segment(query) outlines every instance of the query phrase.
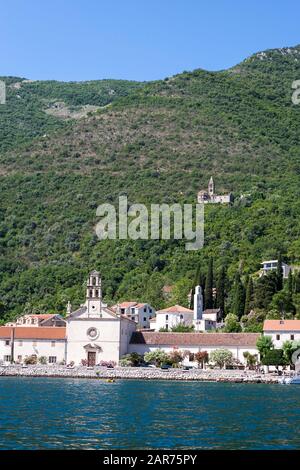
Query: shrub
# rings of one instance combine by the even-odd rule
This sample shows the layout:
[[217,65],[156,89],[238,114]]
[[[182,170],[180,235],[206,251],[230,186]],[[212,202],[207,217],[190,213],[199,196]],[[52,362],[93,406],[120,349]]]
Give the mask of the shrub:
[[34,355],[29,356],[25,357],[24,362],[27,365],[33,365],[37,364],[37,357]]
[[210,355],[210,357],[211,361],[221,368],[222,368],[233,363],[233,356],[232,352],[226,349],[217,349],[219,350],[212,351]]
[[47,363],[47,358],[46,356],[42,356],[38,358],[38,362],[43,365],[46,365]]

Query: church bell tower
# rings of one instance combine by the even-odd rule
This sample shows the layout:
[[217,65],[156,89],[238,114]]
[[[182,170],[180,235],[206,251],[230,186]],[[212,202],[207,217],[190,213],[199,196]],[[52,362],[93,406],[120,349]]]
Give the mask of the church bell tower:
[[98,316],[101,314],[102,300],[102,289],[100,273],[94,270],[90,273],[87,281],[86,292],[86,303],[88,316]]
[[212,176],[209,181],[208,188],[208,192],[209,196],[213,196],[214,194],[214,181]]

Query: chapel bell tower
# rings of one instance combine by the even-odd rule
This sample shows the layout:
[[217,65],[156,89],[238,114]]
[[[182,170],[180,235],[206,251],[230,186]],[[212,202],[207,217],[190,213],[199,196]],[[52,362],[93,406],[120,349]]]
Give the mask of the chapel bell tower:
[[94,270],[90,273],[87,281],[86,294],[86,304],[88,311],[88,315],[94,316],[98,316],[101,312],[102,300],[102,290],[100,273]]

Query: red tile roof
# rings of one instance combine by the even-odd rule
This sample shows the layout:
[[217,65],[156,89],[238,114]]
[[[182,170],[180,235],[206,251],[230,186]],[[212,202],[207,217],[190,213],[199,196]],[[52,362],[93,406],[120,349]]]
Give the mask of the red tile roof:
[[175,305],[158,311],[157,313],[189,313],[193,314],[193,310],[191,310],[185,307],[179,305]]
[[[61,340],[66,338],[66,327],[15,327],[15,339],[31,339],[36,340],[40,339]],[[11,338],[12,332],[12,327],[0,327],[0,338],[7,338],[7,339]]]
[[300,320],[265,320],[263,330],[266,331],[300,331]]
[[148,332],[142,331],[140,332],[134,332],[131,337],[130,344],[137,344],[160,345],[165,346],[169,345],[174,346],[196,346],[200,347],[211,346],[227,346],[256,347],[257,338],[261,337],[259,333],[174,333]]
[[121,308],[127,308],[132,307],[137,305],[137,302],[131,301],[125,301],[121,303],[118,306]]

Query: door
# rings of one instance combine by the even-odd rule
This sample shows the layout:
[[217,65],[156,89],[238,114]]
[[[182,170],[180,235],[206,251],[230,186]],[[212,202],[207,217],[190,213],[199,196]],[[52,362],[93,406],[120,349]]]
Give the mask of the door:
[[96,352],[88,352],[88,366],[90,367],[95,366],[96,362]]

